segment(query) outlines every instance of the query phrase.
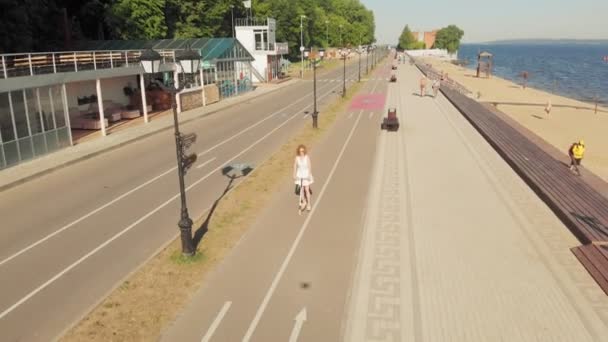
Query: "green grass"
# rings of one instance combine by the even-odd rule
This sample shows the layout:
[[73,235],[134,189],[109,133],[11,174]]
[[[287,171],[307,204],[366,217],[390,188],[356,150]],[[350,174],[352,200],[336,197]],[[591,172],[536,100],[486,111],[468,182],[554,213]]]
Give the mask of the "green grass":
[[197,250],[195,254],[192,256],[186,256],[182,254],[180,250],[176,250],[171,254],[170,259],[173,263],[179,266],[183,266],[195,264],[201,262],[205,260],[205,255],[199,250]]

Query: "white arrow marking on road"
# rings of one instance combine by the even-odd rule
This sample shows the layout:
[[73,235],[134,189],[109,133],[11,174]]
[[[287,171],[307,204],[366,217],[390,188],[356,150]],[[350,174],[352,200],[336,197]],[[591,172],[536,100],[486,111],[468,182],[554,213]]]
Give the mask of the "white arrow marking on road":
[[349,120],[350,119],[353,117],[354,113],[352,111],[348,116]]
[[227,301],[229,302],[225,302],[225,303],[215,319],[201,341],[202,342],[206,342],[210,341],[211,338],[224,317],[229,309],[232,303],[233,302]]
[[375,113],[374,112],[370,112],[369,115],[369,119],[371,119],[374,115]]
[[201,164],[196,167],[197,169],[201,169],[202,168],[216,159],[216,157],[213,157],[213,158]]
[[297,342],[300,332],[304,323],[307,319],[307,313],[306,308],[303,308],[295,318],[295,320],[294,318],[295,324],[291,333],[289,340],[289,342]]

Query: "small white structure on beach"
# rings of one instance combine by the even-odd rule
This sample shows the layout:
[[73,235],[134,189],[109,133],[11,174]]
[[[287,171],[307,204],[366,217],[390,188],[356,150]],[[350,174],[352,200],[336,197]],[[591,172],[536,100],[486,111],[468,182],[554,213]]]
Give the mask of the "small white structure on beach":
[[280,77],[281,69],[281,60],[283,55],[288,53],[288,43],[276,43],[276,20],[271,18],[250,18],[244,18],[236,19],[235,24],[236,39],[242,44],[255,59],[252,63],[253,71],[253,82],[268,82]]
[[448,60],[452,61],[453,60],[457,60],[457,53],[451,54],[445,49],[426,49],[424,50],[406,50],[406,53],[413,57],[432,57],[440,59]]

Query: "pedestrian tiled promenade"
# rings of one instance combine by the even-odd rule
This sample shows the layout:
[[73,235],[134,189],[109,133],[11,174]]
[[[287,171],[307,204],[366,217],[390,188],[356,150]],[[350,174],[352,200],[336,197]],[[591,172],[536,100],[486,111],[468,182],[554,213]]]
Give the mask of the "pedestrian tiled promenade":
[[400,65],[399,82],[390,89],[388,106],[397,106],[402,128],[398,133],[385,133],[380,139],[357,272],[354,282],[345,341],[605,341],[608,334],[608,299],[568,249],[579,243],[554,215],[444,98],[419,97],[415,95],[419,74],[413,67]]

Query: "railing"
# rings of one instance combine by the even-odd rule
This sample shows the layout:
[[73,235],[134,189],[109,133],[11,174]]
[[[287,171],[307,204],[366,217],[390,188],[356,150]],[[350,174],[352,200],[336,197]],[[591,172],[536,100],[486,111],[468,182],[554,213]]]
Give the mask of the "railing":
[[[1,60],[0,69],[0,77],[7,79],[12,77],[29,76],[67,72],[75,72],[88,70],[109,69],[126,67],[139,65],[140,50],[106,51],[102,50],[99,51],[46,52],[44,53],[8,54],[0,55]],[[175,50],[158,50],[163,58],[163,63],[173,63],[175,60]]]
[[446,86],[462,94],[467,96],[473,93],[462,85],[454,80],[447,77],[447,75],[434,69],[431,65],[425,64],[418,62],[416,62],[412,59],[416,65],[428,78],[433,79],[441,79],[441,86]]
[[247,18],[241,18],[235,19],[235,26],[270,26],[274,27],[276,22],[274,19],[270,18],[262,18],[251,17]]
[[275,43],[268,43],[256,42],[256,46],[255,47],[256,51],[275,51]]

